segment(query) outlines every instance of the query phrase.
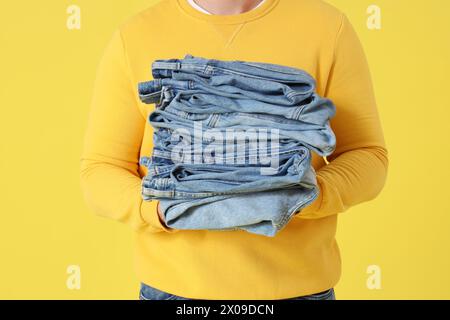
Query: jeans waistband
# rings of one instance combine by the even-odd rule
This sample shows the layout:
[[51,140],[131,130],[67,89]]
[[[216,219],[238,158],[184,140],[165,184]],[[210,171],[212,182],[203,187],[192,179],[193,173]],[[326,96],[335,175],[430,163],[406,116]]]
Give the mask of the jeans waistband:
[[267,63],[251,62],[235,60],[233,61],[227,61],[197,57],[187,54],[184,59],[175,59],[157,60],[152,63],[152,70],[154,78],[161,78],[172,77],[174,72],[182,72],[195,73],[205,77],[220,75],[237,75],[255,79],[260,79],[290,83],[298,83],[304,81],[310,82],[315,84],[314,78],[303,70],[291,67]]
[[[311,96],[314,92],[312,85],[305,84],[306,88],[293,88],[288,85],[276,82],[271,82],[263,80],[251,80],[229,76],[219,76],[205,79],[195,75],[177,74],[175,78],[156,79],[138,84],[138,91],[141,101],[145,103],[156,103],[161,104],[161,100],[170,98],[164,96],[165,92],[169,88],[176,92],[191,90],[200,90],[214,95],[238,99],[239,98],[245,98],[281,105],[293,105],[300,104]],[[160,97],[158,102],[158,92],[161,92]]]

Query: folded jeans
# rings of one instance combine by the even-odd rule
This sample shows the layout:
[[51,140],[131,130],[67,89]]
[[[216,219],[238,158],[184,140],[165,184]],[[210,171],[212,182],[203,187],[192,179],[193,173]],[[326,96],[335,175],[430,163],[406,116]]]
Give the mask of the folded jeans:
[[240,230],[272,237],[285,226],[292,217],[317,198],[319,191],[315,171],[311,164],[311,152],[327,157],[334,152],[337,142],[329,121],[337,112],[332,101],[317,94],[315,80],[305,71],[290,67],[264,63],[207,59],[187,55],[184,59],[155,60],[152,65],[153,80],[140,83],[137,89],[142,103],[155,103],[156,109],[148,116],[148,121],[154,129],[154,147],[151,157],[141,157],[141,165],[147,166],[147,174],[142,181],[142,196],[145,201],[158,200],[167,225],[175,229],[194,230]]

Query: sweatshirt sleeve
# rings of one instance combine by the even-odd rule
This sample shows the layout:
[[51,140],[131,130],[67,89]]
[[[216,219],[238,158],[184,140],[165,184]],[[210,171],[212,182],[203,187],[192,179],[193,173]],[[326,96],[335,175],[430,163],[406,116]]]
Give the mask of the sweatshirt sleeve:
[[97,72],[81,163],[81,184],[86,202],[92,211],[98,215],[120,221],[139,231],[158,232],[164,231],[171,232],[159,219],[156,209],[157,202],[146,202],[141,199],[141,178],[138,171],[139,155],[145,124],[145,118],[139,109],[136,89],[128,63],[126,52],[121,34],[119,30],[114,34],[107,47],[100,62]]
[[381,191],[385,183],[388,167],[388,155],[374,95],[372,83],[367,61],[362,46],[358,37],[347,17],[343,14],[341,25],[337,35],[334,59],[327,85],[325,95],[336,104],[336,116],[330,121],[337,140],[336,150],[328,159],[328,164],[317,170],[317,180],[320,191],[318,198],[309,206],[302,210],[298,216],[299,218],[312,219],[320,218],[340,213],[355,205],[374,199]]

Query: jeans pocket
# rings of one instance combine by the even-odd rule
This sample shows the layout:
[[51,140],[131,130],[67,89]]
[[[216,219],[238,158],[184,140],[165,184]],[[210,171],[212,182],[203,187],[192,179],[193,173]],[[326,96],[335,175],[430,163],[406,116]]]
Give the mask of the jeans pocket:
[[180,297],[157,289],[149,286],[145,284],[141,284],[141,287],[139,296],[139,300],[178,300]]

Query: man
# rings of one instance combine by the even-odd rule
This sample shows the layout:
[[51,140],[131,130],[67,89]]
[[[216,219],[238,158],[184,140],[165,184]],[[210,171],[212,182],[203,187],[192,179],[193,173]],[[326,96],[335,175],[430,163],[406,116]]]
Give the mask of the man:
[[[388,157],[367,63],[360,41],[346,16],[333,7],[319,0],[163,0],[123,24],[113,36],[99,65],[81,170],[82,185],[87,202],[97,214],[124,222],[135,230],[135,269],[142,283],[141,299],[286,299],[299,297],[314,299],[334,299],[333,289],[340,276],[340,257],[335,238],[337,215],[360,203],[374,199],[383,188],[387,174]],[[320,195],[311,205],[300,211],[276,237],[270,238],[239,231],[185,231],[168,228],[157,212],[157,203],[141,200],[141,180],[146,171],[138,164],[139,156],[152,154],[152,129],[145,120],[152,109],[140,102],[137,93],[137,83],[149,79],[151,62],[158,59],[184,57],[187,53],[214,59],[265,62],[295,67],[309,72],[317,81],[317,93],[331,99],[336,106],[336,116],[330,121],[337,138],[336,151],[326,160],[313,153],[312,164],[316,172]]]

